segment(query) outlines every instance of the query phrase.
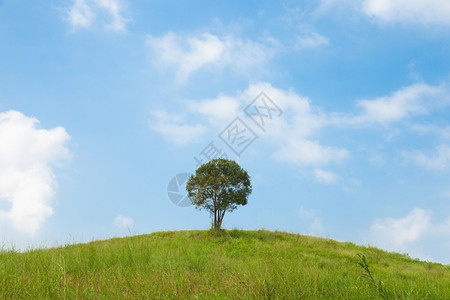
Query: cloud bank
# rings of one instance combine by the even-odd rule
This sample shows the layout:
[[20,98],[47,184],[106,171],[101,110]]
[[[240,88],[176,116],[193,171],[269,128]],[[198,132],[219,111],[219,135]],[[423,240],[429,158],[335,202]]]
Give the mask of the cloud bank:
[[56,182],[52,168],[69,158],[70,154],[65,144],[70,138],[65,129],[61,127],[54,128],[49,130],[38,128],[39,120],[28,117],[17,111],[0,112],[0,201],[4,209],[0,211],[0,220],[11,225],[20,232],[30,235],[36,234],[45,220],[53,214],[52,198],[55,192]]
[[389,22],[394,23],[400,22],[403,23],[416,23],[428,25],[432,24],[450,26],[450,2],[446,0],[364,0],[361,5],[362,11],[368,16],[385,23]]
[[[414,208],[406,216],[397,218],[381,218],[375,220],[371,227],[370,234],[370,241],[381,248],[392,251],[409,252],[410,255],[424,259],[430,259],[424,256],[421,249],[431,245],[438,249],[449,252],[444,249],[450,249],[450,243],[447,242],[450,236],[450,218],[443,222],[439,223],[432,222],[432,212],[419,208]],[[450,259],[448,254],[446,260]]]
[[317,11],[320,14],[326,12],[334,12],[336,8],[345,9],[350,9],[381,24],[400,24],[409,25],[432,26],[441,26],[446,27],[450,25],[450,2],[446,0],[322,0]]
[[130,21],[123,17],[124,6],[121,0],[74,0],[71,6],[67,10],[66,20],[71,25],[74,30],[84,28],[88,28],[92,26],[97,22],[103,25],[106,29],[118,32],[124,32],[126,29],[126,24]]
[[407,152],[403,152],[403,155],[408,159],[414,162],[415,164],[428,170],[433,170],[442,171],[446,170],[450,168],[450,148],[447,144],[442,144],[437,147],[434,155],[426,155],[423,151],[417,150]]
[[152,59],[156,65],[160,65],[165,68],[168,66],[175,69],[177,82],[184,82],[194,73],[202,69],[221,69],[228,67],[238,72],[246,72],[250,68],[257,67],[274,55],[273,45],[268,45],[249,40],[244,40],[230,36],[221,37],[208,33],[204,33],[198,36],[181,36],[170,32],[161,37],[147,35],[147,44],[151,51]]
[[120,214],[115,217],[114,222],[115,225],[120,228],[127,229],[129,230],[133,225],[134,224],[134,220],[131,218],[123,216]]

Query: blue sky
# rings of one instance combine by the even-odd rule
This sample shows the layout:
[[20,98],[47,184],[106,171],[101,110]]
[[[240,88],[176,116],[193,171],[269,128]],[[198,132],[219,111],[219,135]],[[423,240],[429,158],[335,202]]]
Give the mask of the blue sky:
[[[42,1],[0,0],[0,236],[5,247],[47,246],[163,230],[206,229],[210,224],[207,212],[172,204],[167,192],[169,181],[178,174],[194,172],[202,151],[210,144],[247,169],[252,178],[253,192],[247,205],[226,216],[223,223],[225,228],[280,230],[314,235],[380,247],[428,260],[450,263],[450,28],[450,3],[446,0],[268,1],[161,1],[89,0]],[[255,139],[249,146],[234,153],[229,134],[237,119]],[[258,95],[265,93],[267,107],[276,108],[261,127],[244,112],[264,103]]]

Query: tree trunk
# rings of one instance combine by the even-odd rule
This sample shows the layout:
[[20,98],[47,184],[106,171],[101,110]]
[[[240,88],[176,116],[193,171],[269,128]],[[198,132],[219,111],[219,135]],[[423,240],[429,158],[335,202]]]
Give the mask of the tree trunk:
[[221,229],[221,225],[225,214],[225,210],[221,211],[220,210],[216,211],[215,216],[215,218],[217,214],[217,216],[216,221],[214,227],[216,229]]
[[214,196],[213,201],[214,209],[213,207],[214,211],[213,228],[213,229],[217,229],[218,216],[217,203],[217,198],[218,197]]

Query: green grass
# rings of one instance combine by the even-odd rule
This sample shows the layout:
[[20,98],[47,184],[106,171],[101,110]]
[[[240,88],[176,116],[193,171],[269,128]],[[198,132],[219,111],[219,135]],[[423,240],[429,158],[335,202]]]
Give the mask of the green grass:
[[[357,246],[351,243],[341,243],[332,240],[279,232],[232,230],[217,234],[207,231],[193,231],[159,232],[151,234],[71,245],[59,248],[34,250],[23,253],[12,251],[2,251],[0,255],[0,299],[103,299],[306,299],[375,299],[385,297],[393,299],[450,299],[450,267],[411,259],[405,255],[385,252],[375,248]],[[357,264],[362,260],[356,254],[364,254],[370,273],[374,281],[368,280],[367,271]],[[386,296],[379,292],[378,282],[386,290]]]

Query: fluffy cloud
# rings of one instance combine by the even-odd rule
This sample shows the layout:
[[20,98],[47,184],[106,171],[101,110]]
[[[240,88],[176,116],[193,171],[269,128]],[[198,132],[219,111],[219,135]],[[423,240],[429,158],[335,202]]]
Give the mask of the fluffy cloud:
[[[209,99],[187,102],[188,110],[195,115],[200,115],[206,118],[206,125],[185,125],[183,119],[175,115],[171,115],[161,112],[153,113],[157,120],[152,124],[152,129],[163,135],[166,139],[175,144],[182,145],[200,136],[211,125],[217,128],[217,132],[223,130],[235,117],[240,116],[259,136],[262,140],[269,141],[278,146],[273,155],[278,161],[308,166],[324,165],[329,163],[341,161],[350,155],[346,149],[322,145],[318,140],[313,139],[314,135],[327,124],[327,117],[317,108],[313,106],[308,98],[302,97],[291,90],[278,89],[267,83],[262,82],[249,85],[247,89],[233,96],[221,95],[214,99]],[[245,114],[244,110],[262,91],[282,110],[283,116],[270,119],[263,133]]]
[[73,4],[70,8],[68,12],[68,16],[67,17],[69,22],[73,28],[82,28],[89,27],[92,23],[95,17],[95,15],[92,10],[90,6],[87,4],[85,0],[75,0]]
[[276,88],[268,83],[257,83],[249,86],[240,96],[248,103],[263,90],[283,111],[283,116],[279,118],[274,118],[267,126],[267,131],[261,137],[274,143],[279,147],[274,153],[274,157],[280,161],[302,165],[316,166],[328,164],[334,162],[339,162],[348,157],[349,155],[347,149],[323,145],[314,138],[318,131],[328,125],[328,117],[319,108],[312,105],[310,99],[300,96],[292,90],[285,90]]
[[302,220],[303,222],[308,223],[308,230],[307,234],[318,235],[324,235],[324,228],[322,220],[320,216],[319,217],[319,212],[313,209],[306,209],[302,206],[297,212],[299,216]]
[[[274,154],[275,158],[282,161],[304,165],[324,165],[333,162],[338,162],[348,157],[348,152],[346,149],[329,147],[321,145],[318,141],[297,139],[289,141],[287,144],[282,145]],[[319,173],[315,172],[316,179],[321,179],[322,182],[332,180],[330,174],[319,171]]]
[[168,141],[176,145],[180,146],[198,140],[199,137],[205,133],[207,129],[206,126],[200,124],[190,125],[184,124],[184,120],[181,116],[174,114],[170,114],[164,111],[160,110],[151,111],[150,125],[151,129],[160,134]]
[[397,23],[410,24],[447,26],[450,25],[450,2],[446,0],[321,0],[317,13],[323,13],[327,11],[335,11],[335,9],[346,9],[350,8],[355,10],[359,13],[385,25],[386,23],[393,24]]
[[[417,116],[427,114],[434,109],[449,106],[450,92],[448,84],[443,84],[435,86],[424,83],[417,83],[412,85],[404,87],[394,92],[390,95],[377,98],[357,101],[356,106],[361,110],[356,114],[331,113],[328,121],[329,125],[350,126],[354,126],[381,125],[386,126],[392,123],[399,122],[407,118],[411,118]],[[420,130],[431,129],[424,126],[418,127],[412,127],[413,130]],[[449,134],[446,132],[440,132],[443,134]]]
[[362,11],[368,16],[376,19],[382,22],[402,22],[427,24],[450,25],[450,2],[447,0],[364,0],[362,3]]
[[321,113],[319,109],[311,105],[311,101],[307,98],[300,96],[291,90],[278,89],[268,83],[260,82],[251,85],[245,90],[234,96],[219,95],[218,98],[198,101],[195,105],[191,102],[190,108],[192,112],[204,115],[213,125],[226,126],[235,116],[241,116],[251,126],[256,125],[246,117],[243,111],[246,106],[254,100],[256,96],[263,92],[283,111],[283,117],[273,117],[268,123],[263,133],[255,126],[254,131],[261,133],[259,138],[275,143],[278,147],[273,156],[280,161],[312,166],[326,164],[343,160],[348,156],[348,150],[321,145],[319,141],[311,139],[315,133],[328,123],[325,116]]
[[52,170],[52,166],[57,164],[71,156],[65,145],[70,138],[63,127],[59,127],[49,130],[37,129],[38,120],[28,117],[17,111],[0,112],[0,199],[9,209],[0,211],[0,220],[11,224],[20,231],[30,235],[34,235],[38,231],[45,219],[53,214],[52,201],[56,183]]
[[431,212],[421,209],[415,208],[405,217],[396,219],[391,218],[381,219],[377,219],[371,227],[371,231],[378,243],[383,243],[387,248],[400,249],[410,243],[418,241],[431,227]]
[[120,32],[125,31],[128,20],[122,16],[123,10],[123,6],[121,0],[74,0],[72,6],[67,9],[67,20],[74,29],[85,28],[91,27],[96,21],[101,22],[109,30]]
[[170,32],[161,37],[147,36],[147,44],[152,51],[152,56],[154,63],[165,67],[169,66],[176,69],[176,77],[179,82],[185,82],[191,74],[203,68],[223,68],[229,66],[238,71],[245,71],[250,67],[258,66],[263,63],[274,54],[273,47],[248,40],[245,41],[231,36],[226,36],[222,38],[208,33],[204,33],[199,36],[188,36],[184,37]]
[[125,229],[130,229],[134,223],[134,220],[131,218],[122,216],[121,214],[120,214],[116,216],[114,220],[114,223],[117,227]]
[[429,170],[445,170],[450,168],[450,146],[443,144],[437,147],[435,156],[430,156],[425,154],[421,151],[415,150],[417,151],[404,152],[403,155],[414,162],[419,166]]
[[[350,156],[349,151],[342,147],[325,145],[318,138],[318,134],[322,129],[330,127],[351,127],[360,128],[364,126],[380,125],[384,126],[423,114],[449,105],[449,96],[448,85],[444,84],[435,86],[424,83],[418,83],[401,88],[390,95],[368,100],[357,101],[356,106],[361,109],[355,114],[331,113],[325,113],[320,108],[313,105],[311,100],[298,94],[292,90],[279,89],[266,82],[249,84],[248,88],[233,95],[219,95],[215,98],[196,101],[187,101],[186,106],[191,116],[203,116],[204,125],[185,125],[183,120],[174,116],[159,116],[159,121],[153,126],[154,130],[167,135],[168,140],[180,144],[188,143],[191,138],[182,138],[189,136],[198,137],[203,133],[206,127],[215,127],[219,133],[237,116],[241,117],[259,136],[262,141],[267,141],[274,145],[273,157],[279,161],[312,167],[315,179],[323,183],[333,183],[337,178],[318,168],[328,164],[341,162]],[[282,116],[268,119],[266,128],[262,132],[244,112],[245,108],[263,91],[281,111]],[[440,146],[436,157],[429,157],[420,152],[408,153],[408,157],[424,167],[432,169],[445,169],[450,165],[447,148]],[[439,131],[442,136],[448,135],[448,127]]]
[[198,101],[194,101],[188,102],[188,109],[192,112],[197,113],[203,115],[207,117],[209,122],[216,125],[222,125],[238,116],[241,108],[241,104],[239,100],[235,98],[223,95],[219,95],[216,99],[207,99]]
[[357,106],[361,108],[362,110],[361,114],[340,120],[342,121],[354,124],[357,123],[377,123],[385,125],[394,122],[399,121],[407,117],[415,115],[427,113],[432,106],[437,105],[440,98],[447,94],[447,90],[446,85],[434,86],[423,83],[418,83],[403,88],[388,96],[381,97],[373,100],[364,100],[358,101]]
[[[432,223],[432,212],[418,208],[414,208],[407,216],[398,218],[388,218],[378,219],[372,224],[370,234],[370,242],[377,246],[393,251],[407,251],[413,256],[425,258],[422,254],[423,241],[427,241],[428,245],[432,243],[443,245],[442,240],[447,240],[450,236],[450,218],[441,223]],[[450,258],[447,254],[447,260]]]
[[337,175],[331,172],[322,170],[323,169],[315,169],[314,174],[315,177],[318,182],[326,184],[332,184],[336,182],[339,178]]
[[428,134],[430,133],[435,135],[443,139],[450,139],[450,126],[443,127],[439,127],[434,125],[424,125],[419,124],[411,126],[411,129],[416,132],[423,134]]
[[327,121],[327,116],[323,114],[320,108],[312,105],[312,101],[309,98],[301,96],[291,89],[287,90],[277,88],[266,82],[260,82],[251,85],[244,91],[237,96],[245,107],[256,98],[254,97],[263,91],[283,112],[282,118],[273,118],[267,126],[267,130],[264,137],[276,140],[295,140],[309,138],[326,125]]
[[329,43],[329,39],[315,32],[313,32],[306,35],[298,36],[296,38],[296,42],[295,47],[297,50],[301,50],[309,48],[316,48],[328,45]]

